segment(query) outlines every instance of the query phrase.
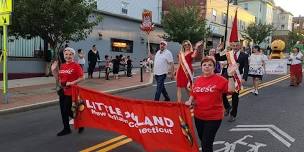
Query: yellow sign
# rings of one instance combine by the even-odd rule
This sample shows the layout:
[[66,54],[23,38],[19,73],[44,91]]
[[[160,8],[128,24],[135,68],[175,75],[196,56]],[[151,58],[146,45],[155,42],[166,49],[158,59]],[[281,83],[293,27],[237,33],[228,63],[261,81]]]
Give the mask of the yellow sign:
[[5,25],[10,25],[11,21],[9,20],[11,19],[10,14],[2,14],[4,15],[0,15],[0,26]]
[[13,0],[0,0],[0,14],[3,13],[8,13],[12,12],[13,4]]

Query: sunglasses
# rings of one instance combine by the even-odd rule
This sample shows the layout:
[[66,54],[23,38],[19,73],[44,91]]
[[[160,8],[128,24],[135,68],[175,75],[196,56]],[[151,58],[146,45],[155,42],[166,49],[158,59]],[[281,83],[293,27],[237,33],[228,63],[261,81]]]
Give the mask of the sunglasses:
[[164,43],[160,43],[160,45],[167,45]]

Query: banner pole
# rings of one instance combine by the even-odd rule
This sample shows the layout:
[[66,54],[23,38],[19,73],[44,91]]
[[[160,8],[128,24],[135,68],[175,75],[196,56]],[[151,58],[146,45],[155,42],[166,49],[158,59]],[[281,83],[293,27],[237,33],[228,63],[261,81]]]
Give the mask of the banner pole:
[[8,82],[7,67],[7,25],[3,25],[3,49],[2,53],[3,57],[3,91],[4,99],[4,103],[8,103],[8,94],[7,90],[8,86]]

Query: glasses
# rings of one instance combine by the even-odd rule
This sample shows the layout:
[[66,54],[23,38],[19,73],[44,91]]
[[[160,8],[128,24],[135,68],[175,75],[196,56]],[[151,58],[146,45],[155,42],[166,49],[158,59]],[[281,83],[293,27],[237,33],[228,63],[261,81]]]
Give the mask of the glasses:
[[160,43],[160,45],[167,45],[164,43]]

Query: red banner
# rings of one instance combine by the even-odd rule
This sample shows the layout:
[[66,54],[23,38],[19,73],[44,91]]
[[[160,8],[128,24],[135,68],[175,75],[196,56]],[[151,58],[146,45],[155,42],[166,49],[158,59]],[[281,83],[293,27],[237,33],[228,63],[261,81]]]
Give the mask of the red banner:
[[74,122],[75,128],[84,127],[101,129],[118,132],[119,133],[127,136],[137,142],[143,145],[146,151],[153,152],[198,152],[198,147],[193,128],[192,118],[188,107],[181,103],[159,102],[144,100],[137,100],[118,97],[77,86],[73,86],[73,99],[76,111],[76,116]]

